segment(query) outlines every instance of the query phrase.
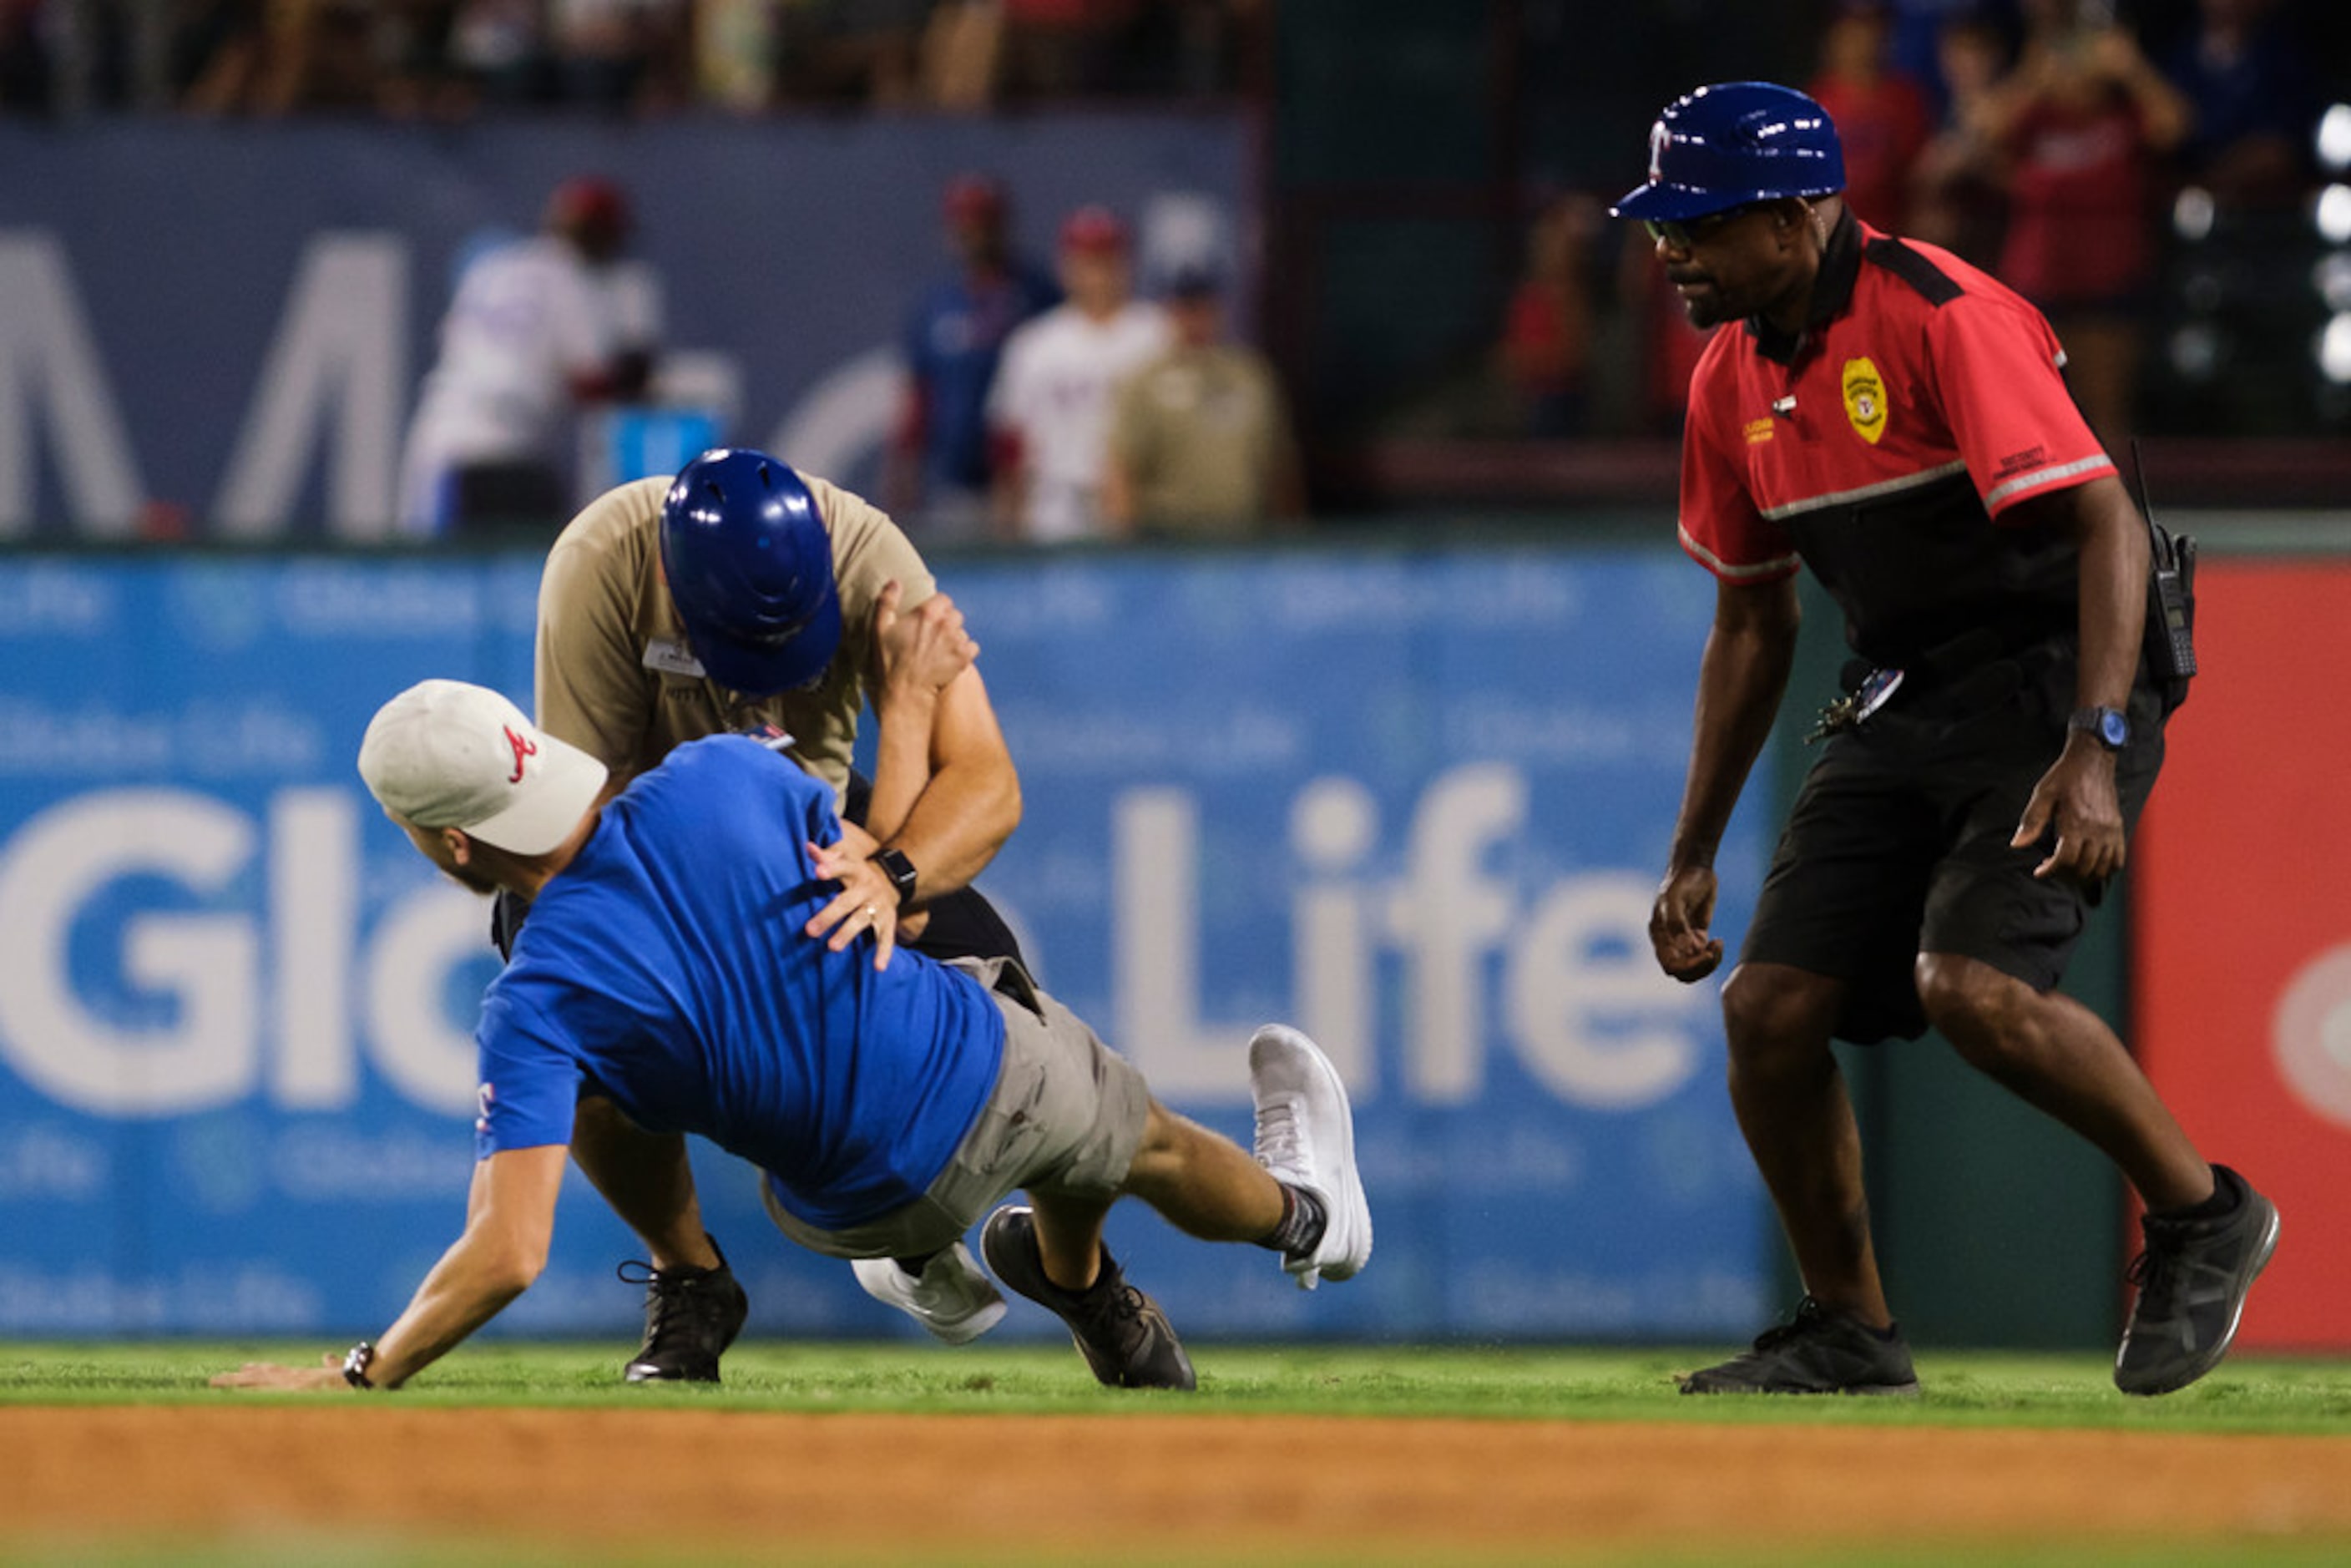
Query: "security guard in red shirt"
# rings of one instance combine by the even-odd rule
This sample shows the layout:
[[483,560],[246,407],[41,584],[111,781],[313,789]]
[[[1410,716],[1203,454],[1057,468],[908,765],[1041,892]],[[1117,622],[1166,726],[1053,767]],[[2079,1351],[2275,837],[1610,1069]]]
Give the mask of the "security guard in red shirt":
[[1702,660],[1688,779],[1650,932],[1660,966],[1687,983],[1716,969],[1714,850],[1781,704],[1797,637],[1799,564],[1809,567],[1840,606],[1854,653],[1846,695],[1823,713],[1824,746],[1792,809],[1736,967],[1722,988],[1733,1103],[1807,1290],[1796,1314],[1737,1357],[1684,1378],[1684,1392],[1916,1392],[1917,1375],[1886,1300],[1867,1223],[1857,1130],[1829,1041],[1915,1038],[1931,1024],[1974,1066],[2087,1138],[2116,1161],[2147,1206],[2136,1302],[2114,1375],[2126,1393],[2168,1393],[2217,1365],[2278,1234],[2275,1207],[2228,1167],[2207,1164],[2107,1026],[2054,989],[2091,904],[2124,862],[2127,833],[2160,766],[2168,694],[2143,665],[2150,532],[2066,392],[2055,335],[2023,298],[1945,251],[1873,231],[1843,205],[1843,156],[1834,123],[1811,98],[1770,83],[1700,88],[1667,108],[1650,132],[1648,178],[1613,210],[1647,224],[1659,262],[1694,324],[1715,331],[1691,382],[1678,522],[1682,546],[1718,578],[1718,610]]

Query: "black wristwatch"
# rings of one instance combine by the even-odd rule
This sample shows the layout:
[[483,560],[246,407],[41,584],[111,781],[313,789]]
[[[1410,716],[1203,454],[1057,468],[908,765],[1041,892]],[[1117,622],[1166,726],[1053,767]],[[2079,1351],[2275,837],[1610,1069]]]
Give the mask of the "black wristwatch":
[[374,1390],[377,1386],[368,1375],[377,1354],[377,1348],[373,1343],[363,1341],[350,1348],[342,1363],[342,1374],[345,1380],[352,1387],[362,1390]]
[[912,903],[915,895],[917,882],[917,873],[913,863],[903,852],[893,848],[884,848],[871,857],[892,884],[896,894],[899,908],[903,910]]
[[2085,732],[2093,736],[2105,749],[2110,752],[2120,752],[2130,740],[2131,726],[2126,712],[2110,707],[2094,706],[2076,710],[2069,716],[2067,727],[2071,731]]

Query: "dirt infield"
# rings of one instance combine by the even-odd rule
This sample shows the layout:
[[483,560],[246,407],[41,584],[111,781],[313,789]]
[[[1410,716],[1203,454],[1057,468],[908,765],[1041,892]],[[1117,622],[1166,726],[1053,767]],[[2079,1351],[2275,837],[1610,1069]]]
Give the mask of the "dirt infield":
[[1155,1554],[1461,1551],[1910,1541],[2351,1537],[2351,1439],[2100,1432],[1171,1416],[936,1417],[543,1409],[402,1410],[381,1401],[367,1407],[0,1408],[0,1471],[8,1498],[0,1545],[109,1537],[233,1542],[276,1531],[533,1542],[543,1547],[761,1549],[788,1542],[798,1551],[1104,1553],[1146,1542]]

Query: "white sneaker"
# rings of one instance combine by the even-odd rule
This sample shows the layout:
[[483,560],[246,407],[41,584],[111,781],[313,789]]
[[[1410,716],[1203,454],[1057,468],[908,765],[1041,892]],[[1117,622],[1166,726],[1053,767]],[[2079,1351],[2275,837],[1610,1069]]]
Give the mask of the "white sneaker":
[[1322,1239],[1311,1254],[1284,1256],[1283,1266],[1302,1289],[1313,1290],[1321,1279],[1345,1280],[1361,1270],[1372,1253],[1373,1228],[1354,1155],[1352,1113],[1343,1083],[1330,1061],[1306,1035],[1284,1025],[1268,1024],[1256,1030],[1249,1046],[1251,1090],[1255,1112],[1254,1153],[1258,1162],[1281,1181],[1311,1191],[1323,1206],[1326,1222]]
[[911,1315],[938,1339],[951,1344],[964,1344],[987,1332],[1004,1316],[1008,1306],[994,1282],[979,1269],[967,1248],[961,1241],[932,1257],[919,1277],[908,1275],[893,1259],[859,1259],[851,1262],[856,1279],[868,1294]]

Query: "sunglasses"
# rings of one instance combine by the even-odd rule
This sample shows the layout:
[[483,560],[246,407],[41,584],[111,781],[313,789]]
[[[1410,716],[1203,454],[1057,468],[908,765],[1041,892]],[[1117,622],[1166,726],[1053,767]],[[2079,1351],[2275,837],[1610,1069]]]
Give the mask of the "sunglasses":
[[1653,240],[1664,243],[1676,249],[1685,249],[1710,238],[1736,219],[1760,208],[1765,204],[1749,203],[1687,220],[1645,220],[1644,225]]

